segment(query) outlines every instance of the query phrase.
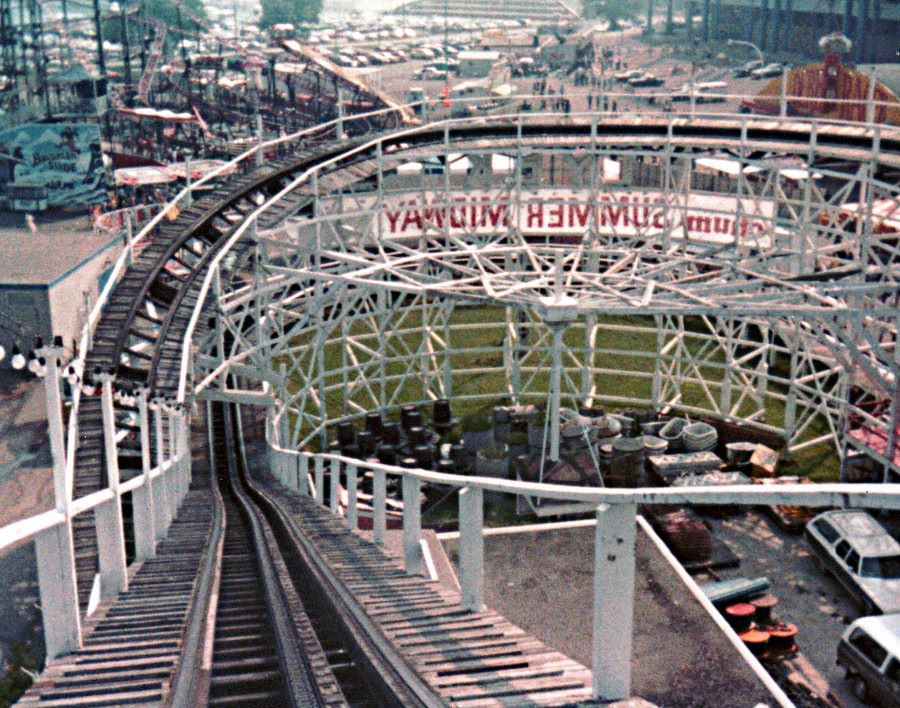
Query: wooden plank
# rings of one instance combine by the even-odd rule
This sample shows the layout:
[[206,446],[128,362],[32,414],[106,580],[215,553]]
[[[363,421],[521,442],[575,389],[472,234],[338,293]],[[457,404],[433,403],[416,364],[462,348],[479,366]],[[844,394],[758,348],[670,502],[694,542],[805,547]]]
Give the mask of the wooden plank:
[[[592,700],[592,691],[588,688],[581,689],[569,689],[543,692],[538,695],[529,696],[526,704],[537,706],[566,706]],[[523,705],[523,696],[513,695],[515,696],[458,698],[453,701],[452,705],[468,708],[501,708],[519,706]]]
[[438,658],[417,662],[422,676],[446,674],[448,672],[456,672],[494,667],[517,665],[525,664],[545,656],[555,656],[559,653],[550,650],[542,643],[534,639],[533,643],[508,646],[489,647],[476,650],[468,657],[463,654],[451,661],[443,661]]
[[530,679],[513,679],[487,686],[481,686],[475,685],[452,687],[441,691],[442,696],[454,701],[483,697],[516,698],[519,705],[534,701],[539,701],[540,693],[564,690],[576,690],[585,687],[584,678],[575,676],[571,677],[555,675]]
[[529,679],[534,680],[551,677],[558,677],[563,678],[566,671],[571,669],[571,660],[566,660],[534,667],[530,666],[510,669],[499,669],[495,671],[448,675],[449,676],[433,676],[429,682],[432,686],[437,687],[441,690],[454,688],[458,686],[481,685],[487,685],[497,683],[505,683],[511,680]]

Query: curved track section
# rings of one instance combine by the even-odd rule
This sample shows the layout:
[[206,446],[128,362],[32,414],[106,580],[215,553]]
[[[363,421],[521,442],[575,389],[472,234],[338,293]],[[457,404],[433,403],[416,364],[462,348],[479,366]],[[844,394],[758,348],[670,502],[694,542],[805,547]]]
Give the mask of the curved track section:
[[[197,300],[211,263],[249,215],[268,205],[255,227],[271,228],[290,215],[309,214],[312,190],[339,189],[356,183],[372,190],[377,161],[387,152],[412,159],[429,148],[448,143],[447,125],[436,125],[398,133],[381,140],[361,138],[349,143],[300,150],[292,156],[268,164],[201,199],[156,230],[135,255],[130,268],[113,289],[95,329],[90,350],[84,354],[87,377],[103,373],[114,373],[118,390],[148,389],[151,398],[172,399],[178,390],[184,338],[196,307],[210,307],[212,298],[201,304]],[[610,122],[576,119],[487,121],[477,120],[453,122],[454,149],[465,150],[466,145],[528,145],[535,150],[556,147],[659,145],[661,141],[676,149],[775,151],[806,156],[813,148],[819,155],[869,166],[872,171],[900,169],[900,135],[855,126],[812,126],[808,123],[752,120],[695,120],[644,117]],[[77,499],[105,486],[104,444],[99,397],[82,395],[77,411],[78,446],[74,453],[74,495]],[[79,600],[86,607],[98,566],[94,524],[90,514],[75,519],[75,538]],[[117,448],[124,479],[147,463],[141,457],[141,449],[128,440],[135,428],[135,408],[117,401],[115,429],[126,437]],[[253,231],[235,245],[235,263],[244,263],[253,258]],[[235,267],[228,272],[232,287],[247,282],[250,274]],[[286,188],[315,169],[317,184]],[[169,444],[163,432],[152,445]],[[246,552],[234,546],[236,560]],[[129,495],[123,496],[123,507],[129,504]]]

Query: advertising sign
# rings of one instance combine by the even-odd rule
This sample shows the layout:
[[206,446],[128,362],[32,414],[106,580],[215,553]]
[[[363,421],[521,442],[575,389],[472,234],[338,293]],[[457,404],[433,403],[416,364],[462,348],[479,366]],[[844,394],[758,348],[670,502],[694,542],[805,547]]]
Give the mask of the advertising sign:
[[387,238],[419,235],[425,232],[436,233],[442,231],[447,223],[451,232],[487,235],[508,228],[515,228],[525,236],[581,235],[590,230],[602,236],[647,237],[668,233],[670,237],[723,244],[732,243],[737,235],[739,241],[755,247],[767,247],[773,229],[774,203],[770,200],[756,200],[717,195],[619,191],[602,191],[593,200],[590,190],[533,190],[517,196],[499,196],[477,191],[453,194],[448,207],[441,192],[426,192],[385,202],[380,214],[380,233]]
[[101,203],[107,199],[107,187],[98,126],[94,124],[25,124],[0,132],[0,157],[9,163],[13,198],[17,189],[46,191],[47,207]]

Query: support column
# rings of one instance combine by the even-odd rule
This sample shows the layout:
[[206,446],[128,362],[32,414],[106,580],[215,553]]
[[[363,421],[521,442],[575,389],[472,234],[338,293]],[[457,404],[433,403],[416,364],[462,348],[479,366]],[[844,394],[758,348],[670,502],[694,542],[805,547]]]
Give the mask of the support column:
[[166,473],[167,487],[169,491],[168,499],[170,506],[169,511],[170,519],[174,519],[177,514],[181,499],[177,460],[178,450],[177,413],[171,409],[167,413],[168,423],[168,430],[169,438],[168,451],[170,466]]
[[324,504],[324,460],[319,456],[314,457],[314,475],[315,497],[315,501],[320,504]]
[[66,516],[62,523],[35,536],[35,547],[46,656],[48,660],[81,649],[81,624],[75,567],[75,557],[70,513],[71,487],[68,482],[65,452],[65,443],[59,389],[59,371],[56,358],[62,355],[62,348],[53,347],[47,353],[47,371],[44,381],[48,419],[48,432],[53,462],[55,505],[57,511]]
[[[151,556],[156,555],[156,543],[166,537],[166,491],[162,478],[150,479],[150,472],[153,468],[153,457],[150,447],[150,405],[147,401],[147,397],[150,393],[149,389],[143,388],[138,393],[138,413],[140,417],[141,435],[141,465],[144,471],[144,484],[149,495],[149,504],[150,522],[153,527],[153,538]],[[209,408],[212,404],[207,402],[207,414],[209,417]]]
[[165,450],[163,430],[163,418],[164,414],[163,403],[160,399],[156,399],[152,406],[154,421],[156,452],[156,467],[161,471],[156,481],[160,493],[154,502],[160,504],[162,525],[157,530],[157,540],[164,539],[172,519],[171,512],[172,505],[170,500],[171,490],[166,481],[166,475],[162,470],[165,458]]
[[81,624],[76,581],[74,547],[70,519],[35,536],[35,549],[46,655],[48,660],[62,656],[81,648]]
[[477,612],[484,609],[484,570],[483,566],[484,554],[483,523],[483,489],[474,487],[467,487],[460,490],[459,501],[460,554],[459,559],[461,594],[461,604],[464,609]]
[[97,537],[97,543],[101,581],[101,598],[109,598],[127,590],[128,585],[123,523],[119,485],[119,473],[113,401],[112,378],[111,374],[101,374],[100,379],[102,387],[101,400],[102,419],[108,487],[113,493],[112,499],[97,506],[94,511]]
[[333,514],[337,514],[339,509],[339,494],[340,472],[340,462],[336,460],[331,460],[329,467],[330,492],[329,497],[329,503],[330,509]]
[[548,458],[552,461],[559,461],[560,437],[561,378],[562,363],[561,356],[563,344],[562,340],[564,328],[558,324],[552,327],[552,355],[550,393],[550,429],[549,433],[550,449]]
[[348,528],[352,531],[357,530],[358,526],[357,492],[358,480],[358,470],[356,464],[349,464],[346,471],[348,497],[347,520]]
[[405,475],[402,479],[403,505],[403,548],[405,569],[407,573],[415,575],[420,574],[422,569],[422,552],[420,542],[421,512],[419,504],[420,488],[420,480],[410,475]]
[[297,473],[296,488],[299,490],[300,494],[308,496],[310,492],[309,487],[308,475],[309,459],[305,454],[300,454],[298,462],[299,470]]
[[630,693],[634,598],[636,504],[600,505],[596,515],[594,587],[593,652],[593,697],[607,701],[627,699]]
[[380,469],[375,469],[373,472],[373,539],[376,545],[382,546],[384,543],[386,524],[386,473]]
[[150,471],[152,466],[151,459],[149,421],[147,397],[148,389],[142,388],[137,393],[142,470],[144,484],[133,491],[132,495],[134,512],[135,558],[139,562],[156,556],[156,514],[154,499],[155,480],[151,480]]

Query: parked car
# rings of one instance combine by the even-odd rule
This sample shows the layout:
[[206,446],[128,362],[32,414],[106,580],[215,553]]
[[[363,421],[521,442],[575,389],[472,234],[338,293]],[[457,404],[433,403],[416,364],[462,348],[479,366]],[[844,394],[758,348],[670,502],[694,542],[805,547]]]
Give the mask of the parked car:
[[861,701],[869,700],[884,706],[900,706],[900,613],[875,617],[863,617],[851,623],[842,636],[837,649],[837,664],[844,667],[846,677],[853,682],[853,692]]
[[627,81],[628,84],[635,87],[654,87],[663,85],[664,80],[651,73],[643,73],[638,76],[632,78]]
[[822,512],[807,524],[805,534],[811,547],[821,561],[824,569],[835,577],[860,604],[866,614],[876,614],[900,612],[900,544],[867,512],[859,510],[838,510]]
[[750,72],[750,76],[757,79],[773,77],[781,75],[785,71],[785,66],[779,63],[771,63],[764,66],[754,69]]
[[642,76],[644,72],[640,70],[625,70],[614,74],[613,77],[616,81],[623,82],[627,82],[632,79]]
[[737,78],[743,78],[751,75],[751,72],[763,66],[763,62],[758,59],[747,62],[734,70],[734,76]]

